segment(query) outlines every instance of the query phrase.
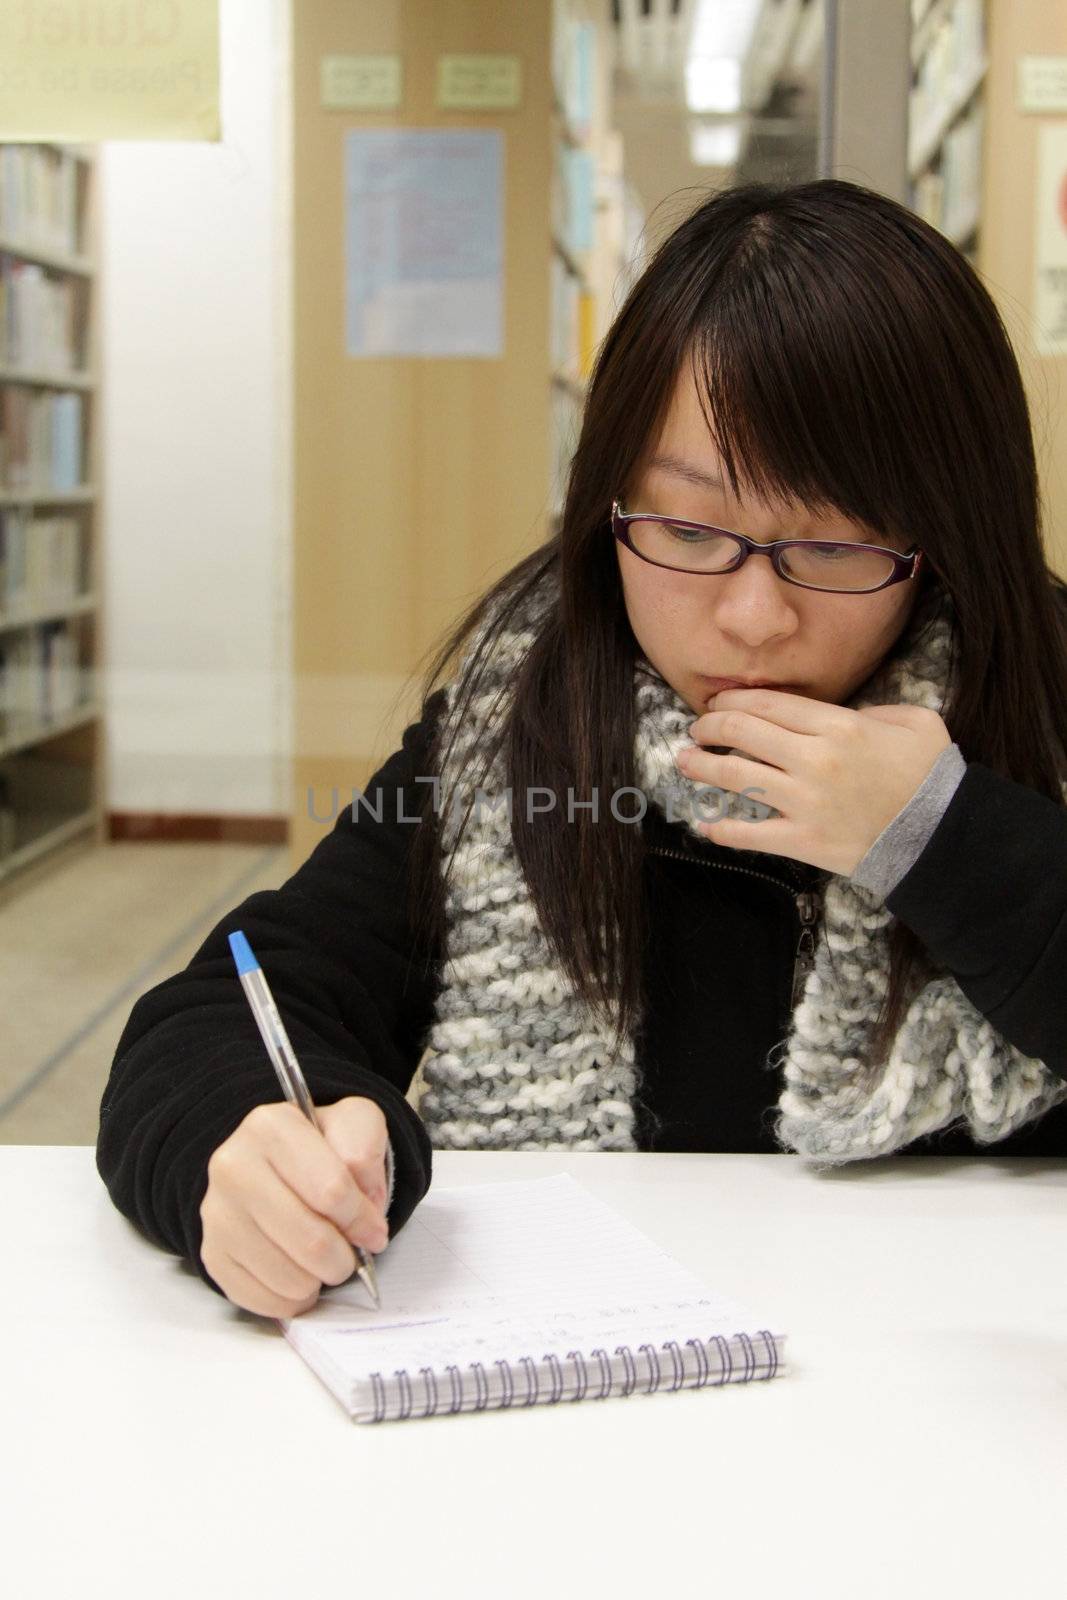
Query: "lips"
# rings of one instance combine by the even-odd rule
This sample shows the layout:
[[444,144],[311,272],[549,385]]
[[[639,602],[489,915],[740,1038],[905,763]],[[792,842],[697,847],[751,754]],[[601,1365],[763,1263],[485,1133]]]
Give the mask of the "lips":
[[790,686],[782,683],[777,683],[767,680],[748,680],[724,678],[705,678],[713,693],[730,688],[747,688],[768,687],[775,689],[788,690]]

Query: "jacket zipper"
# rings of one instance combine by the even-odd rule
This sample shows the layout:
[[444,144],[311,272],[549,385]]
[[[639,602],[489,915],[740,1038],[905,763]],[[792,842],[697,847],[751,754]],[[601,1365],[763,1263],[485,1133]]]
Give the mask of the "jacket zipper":
[[758,877],[775,885],[791,895],[795,900],[801,923],[801,930],[794,957],[790,1010],[794,1010],[802,994],[808,974],[814,968],[815,948],[814,928],[821,900],[821,893],[817,891],[796,891],[769,874],[723,862],[713,861],[681,851],[658,846],[648,846],[648,853],[671,857],[721,870],[732,870]]

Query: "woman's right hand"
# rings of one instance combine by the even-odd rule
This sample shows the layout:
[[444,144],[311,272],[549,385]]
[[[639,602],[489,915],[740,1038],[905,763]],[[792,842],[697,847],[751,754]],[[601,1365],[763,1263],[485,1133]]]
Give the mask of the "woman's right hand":
[[325,1137],[288,1101],[261,1104],[248,1113],[234,1133],[215,1149],[208,1162],[208,1185],[200,1210],[203,1232],[201,1256],[206,1271],[235,1305],[263,1316],[288,1318],[312,1308],[324,1284],[341,1285],[356,1271],[354,1244],[375,1252],[384,1249],[389,1237],[383,1209],[386,1201],[385,1160],[388,1136],[384,1113],[375,1101],[354,1095],[325,1107],[315,1107]]

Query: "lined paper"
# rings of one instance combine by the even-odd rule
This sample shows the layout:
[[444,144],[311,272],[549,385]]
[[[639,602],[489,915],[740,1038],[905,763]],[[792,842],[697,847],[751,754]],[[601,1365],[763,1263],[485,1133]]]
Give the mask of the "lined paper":
[[329,1383],[329,1373],[347,1388],[375,1372],[443,1370],[448,1363],[540,1361],[551,1351],[562,1359],[572,1350],[584,1351],[691,1337],[702,1340],[773,1327],[715,1291],[567,1173],[549,1177],[432,1190],[386,1250],[374,1258],[383,1307],[376,1311],[357,1280],[323,1293],[314,1309],[282,1324],[293,1345]]

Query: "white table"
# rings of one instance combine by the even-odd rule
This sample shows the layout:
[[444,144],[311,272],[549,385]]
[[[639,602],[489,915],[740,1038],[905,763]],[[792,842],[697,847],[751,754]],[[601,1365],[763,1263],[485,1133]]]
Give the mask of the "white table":
[[1063,1596],[1067,1576],[1067,1163],[898,1159],[818,1176],[793,1157],[438,1152],[434,1180],[440,1186],[570,1172],[721,1291],[778,1313],[791,1370],[770,1383],[373,1425],[355,1424],[270,1322],[240,1311],[209,1290],[183,1263],[150,1245],[112,1208],[87,1147],[0,1147],[4,1393],[0,1423],[0,1571],[12,1597],[294,1597],[523,1597],[769,1596],[871,1597]]

